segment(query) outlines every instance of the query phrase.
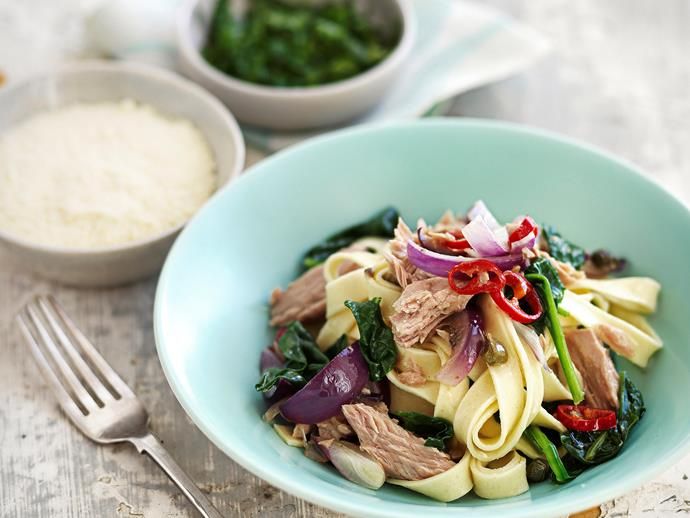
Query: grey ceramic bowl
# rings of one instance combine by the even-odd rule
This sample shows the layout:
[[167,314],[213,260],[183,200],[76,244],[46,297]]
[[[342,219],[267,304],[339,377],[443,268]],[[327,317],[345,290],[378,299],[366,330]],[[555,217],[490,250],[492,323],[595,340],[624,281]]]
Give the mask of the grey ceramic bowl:
[[[36,77],[2,90],[0,94],[0,133],[33,114],[47,109],[78,102],[100,102],[129,98],[152,105],[163,113],[188,119],[200,129],[209,143],[215,158],[219,188],[240,174],[244,164],[245,147],[239,128],[234,118],[220,102],[200,87],[169,72],[144,65],[94,61],[64,66],[51,73]],[[66,284],[81,286],[111,286],[142,279],[158,271],[182,224],[146,239],[115,246],[87,249],[39,245],[0,230],[0,244],[21,264],[39,274]]]
[[[371,109],[383,96],[396,77],[398,72],[412,49],[416,33],[416,24],[409,0],[355,0],[355,7],[376,25],[399,23],[402,32],[398,44],[388,57],[372,68],[349,79],[321,86],[307,87],[273,87],[251,83],[230,76],[216,69],[206,62],[198,50],[205,44],[207,31],[217,0],[187,0],[179,10],[177,23],[178,64],[183,73],[215,94],[228,106],[241,122],[262,127],[284,130],[294,130],[333,125],[353,119]],[[329,0],[315,0],[319,3]]]

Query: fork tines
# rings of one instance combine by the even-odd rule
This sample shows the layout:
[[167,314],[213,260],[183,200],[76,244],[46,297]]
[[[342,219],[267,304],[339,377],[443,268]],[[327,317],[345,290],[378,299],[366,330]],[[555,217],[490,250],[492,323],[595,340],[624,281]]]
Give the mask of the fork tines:
[[21,310],[17,317],[18,324],[42,373],[65,411],[74,417],[87,416],[110,401],[121,399],[123,396],[134,397],[133,393],[66,314],[53,297],[49,296],[37,296]]

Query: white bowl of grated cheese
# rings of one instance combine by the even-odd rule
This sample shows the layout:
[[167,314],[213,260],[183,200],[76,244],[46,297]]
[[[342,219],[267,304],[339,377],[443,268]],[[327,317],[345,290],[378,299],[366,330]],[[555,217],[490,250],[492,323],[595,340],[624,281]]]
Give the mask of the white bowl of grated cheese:
[[157,272],[180,229],[214,192],[241,173],[245,157],[244,143],[236,120],[218,100],[198,86],[171,73],[144,65],[95,61],[71,64],[8,88],[0,93],[0,243],[19,263],[41,275],[74,286],[112,286],[141,279]]

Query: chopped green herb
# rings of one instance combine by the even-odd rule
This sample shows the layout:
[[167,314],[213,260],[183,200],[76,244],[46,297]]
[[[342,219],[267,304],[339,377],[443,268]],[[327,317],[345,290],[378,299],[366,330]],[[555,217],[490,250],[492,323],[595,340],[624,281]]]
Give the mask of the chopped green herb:
[[228,0],[218,0],[215,9],[202,55],[214,67],[236,78],[255,83],[283,87],[313,86],[343,80],[370,69],[387,57],[400,38],[400,27],[393,23],[376,28],[358,12],[352,0],[315,5],[305,2],[290,2],[278,0],[252,0],[246,13],[240,18],[232,15]]

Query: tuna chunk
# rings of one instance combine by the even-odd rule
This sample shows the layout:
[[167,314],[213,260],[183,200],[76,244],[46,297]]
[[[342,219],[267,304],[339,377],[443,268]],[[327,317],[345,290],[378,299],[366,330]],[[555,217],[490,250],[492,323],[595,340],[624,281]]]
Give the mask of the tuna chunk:
[[392,328],[396,342],[402,347],[410,347],[417,343],[423,342],[436,328],[445,317],[453,313],[463,310],[471,298],[471,296],[460,295],[449,288],[446,278],[434,277],[428,279],[414,282],[406,287],[397,301],[393,305],[395,312],[391,317]]
[[411,283],[417,280],[429,278],[430,274],[420,270],[410,262],[407,256],[407,243],[411,240],[417,242],[417,238],[401,218],[394,232],[395,236],[390,242],[390,253],[385,253],[386,258],[395,275],[398,284],[404,289]]
[[332,439],[339,440],[345,437],[352,436],[354,432],[348,424],[343,415],[336,415],[317,424],[318,432],[318,441]]
[[412,386],[420,386],[425,384],[427,380],[420,366],[411,358],[407,356],[398,355],[398,359],[395,366],[395,370],[397,373],[398,379],[404,384]]
[[381,413],[369,406],[362,404],[351,404],[342,407],[343,412],[349,423],[357,435],[360,443],[360,448],[379,462],[383,467],[387,477],[404,480],[421,480],[444,472],[451,468],[455,465],[448,455],[434,448],[424,446],[424,440],[410,433],[397,424],[386,414]]
[[434,231],[441,232],[455,232],[462,231],[462,229],[468,222],[466,218],[454,215],[452,211],[447,210],[441,217],[437,223],[432,227]]
[[309,270],[289,285],[285,292],[276,287],[271,296],[271,326],[282,326],[294,321],[307,322],[315,321],[325,317],[326,305],[326,285],[323,266],[319,265]]
[[619,377],[609,353],[592,329],[576,329],[566,332],[566,340],[571,357],[583,380],[585,393],[585,403],[589,406],[596,408],[614,410],[618,408],[618,399]]
[[623,331],[608,324],[599,324],[594,327],[594,331],[599,339],[605,343],[617,353],[627,357],[633,356],[635,346],[631,340]]

